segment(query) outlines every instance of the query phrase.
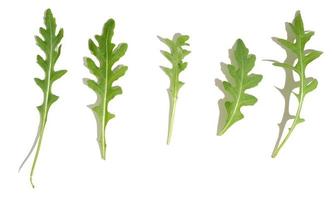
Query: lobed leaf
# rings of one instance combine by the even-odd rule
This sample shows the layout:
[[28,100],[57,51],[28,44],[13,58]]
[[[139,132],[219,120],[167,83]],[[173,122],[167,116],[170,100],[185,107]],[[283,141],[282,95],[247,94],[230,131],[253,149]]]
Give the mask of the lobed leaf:
[[[303,105],[305,95],[311,92],[317,88],[318,82],[316,79],[310,77],[306,77],[306,73],[305,70],[308,64],[309,64],[320,56],[322,52],[315,50],[308,49],[306,51],[305,46],[315,33],[312,31],[306,31],[304,28],[303,21],[299,10],[295,15],[294,19],[292,23],[286,23],[292,32],[295,38],[281,39],[277,39],[278,43],[283,47],[290,50],[295,54],[295,58],[297,61],[294,66],[287,63],[274,62],[273,65],[279,66],[283,67],[287,69],[291,69],[291,71],[299,76],[299,80],[296,85],[291,92],[297,97],[298,103],[296,114],[292,117],[293,121],[290,126],[286,135],[281,141],[283,134],[284,134],[282,129],[280,133],[271,157],[275,157],[286,142],[294,130],[296,126],[304,121],[304,119],[300,117]],[[285,85],[289,84],[288,83],[289,79],[286,79]],[[298,90],[298,93],[295,93],[295,90]],[[289,112],[287,109],[285,112]]]
[[116,116],[108,111],[108,105],[111,100],[116,96],[123,93],[121,87],[117,86],[113,86],[114,82],[124,75],[127,71],[128,67],[124,65],[118,65],[113,69],[114,64],[119,61],[120,58],[124,56],[127,50],[128,46],[126,43],[121,43],[116,46],[112,41],[114,33],[115,23],[113,19],[110,19],[104,24],[101,35],[96,35],[95,37],[97,44],[92,40],[90,39],[88,43],[89,48],[92,54],[98,61],[98,66],[91,58],[87,57],[84,58],[84,64],[92,74],[96,77],[97,81],[86,79],[85,84],[96,93],[97,97],[97,101],[90,107],[95,114],[97,120],[98,130],[98,140],[100,147],[101,155],[102,159],[105,159],[106,148],[105,133],[107,123]]
[[245,90],[246,89],[249,89],[257,86],[261,81],[263,77],[262,75],[255,74],[252,74],[248,75],[245,81],[243,86]]
[[31,170],[30,175],[30,182],[34,188],[33,179],[34,172],[43,138],[45,128],[47,120],[48,113],[50,108],[53,103],[57,101],[59,97],[52,93],[52,87],[53,83],[64,75],[68,71],[64,70],[55,71],[54,68],[55,64],[61,53],[61,46],[60,44],[63,37],[63,29],[60,29],[57,34],[57,30],[56,21],[50,9],[46,9],[44,16],[44,20],[45,28],[42,27],[38,30],[41,36],[35,36],[36,43],[44,53],[45,58],[39,55],[37,55],[36,59],[37,63],[42,69],[45,74],[44,79],[36,78],[34,79],[36,83],[41,89],[43,93],[43,103],[39,106],[37,108],[40,114],[40,123],[37,136],[33,145],[31,149],[21,165],[20,169],[29,157],[37,145],[37,149],[35,152],[35,156],[33,161]]
[[290,50],[295,54],[299,53],[298,52],[298,49],[296,45],[287,40],[279,38],[276,38],[276,40],[279,45],[285,49],[289,49]]
[[258,85],[262,81],[262,76],[257,74],[248,74],[253,68],[255,64],[256,55],[249,54],[249,51],[241,39],[238,39],[235,43],[231,51],[234,56],[234,59],[231,64],[228,64],[226,69],[230,77],[227,76],[228,81],[223,81],[224,92],[225,94],[225,99],[229,99],[224,103],[225,110],[226,108],[226,113],[220,113],[225,118],[224,123],[221,128],[221,130],[218,130],[218,135],[222,135],[236,122],[244,118],[243,113],[242,115],[241,110],[242,106],[246,106],[253,105],[257,102],[257,98],[252,95],[245,93],[245,90],[252,88]]
[[319,57],[321,57],[319,56],[323,53],[320,51],[313,50],[311,51],[307,54],[304,56],[303,62],[305,66],[306,66]]
[[170,101],[169,124],[168,131],[167,144],[171,143],[170,142],[172,133],[176,102],[180,88],[185,84],[179,80],[180,73],[187,68],[188,63],[182,60],[191,52],[183,47],[190,45],[186,42],[189,40],[189,36],[176,33],[172,39],[163,38],[158,36],[158,39],[169,47],[170,51],[166,51],[162,50],[160,51],[163,56],[172,64],[172,68],[169,68],[161,66],[161,68],[165,73],[168,77],[170,81],[170,86],[168,90],[169,97]]
[[311,80],[309,83],[308,81],[304,87],[304,94],[306,94],[316,89],[318,84],[318,81],[315,79]]

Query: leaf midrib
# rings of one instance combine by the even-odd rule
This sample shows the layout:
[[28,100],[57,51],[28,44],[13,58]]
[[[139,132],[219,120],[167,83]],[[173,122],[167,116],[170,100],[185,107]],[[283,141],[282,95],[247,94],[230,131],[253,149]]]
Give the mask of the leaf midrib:
[[[108,46],[109,35],[110,31],[108,30],[106,34],[105,46],[106,50],[105,50],[106,55],[105,59],[106,59],[105,63],[105,67],[106,71],[105,76],[104,91],[102,113],[102,125],[103,133],[104,135],[104,130],[106,125],[106,119],[107,103],[108,85],[108,71],[109,65],[108,61],[109,57]],[[103,135],[102,135],[103,138],[105,136]]]
[[281,149],[288,139],[299,122],[301,112],[303,104],[304,96],[304,86],[305,74],[304,69],[303,56],[304,50],[301,50],[305,48],[303,47],[302,49],[301,35],[299,35],[299,58],[298,58],[300,65],[300,79],[299,98],[299,104],[296,113],[295,117],[289,130],[286,136],[279,146],[276,151],[276,155],[278,153],[280,149]]
[[304,69],[303,56],[303,52],[304,46],[302,49],[302,39],[300,34],[299,36],[299,41],[298,39],[299,45],[299,59],[298,57],[300,64],[300,81],[299,98],[299,103],[295,118],[291,127],[290,134],[297,124],[298,121],[300,117],[300,115],[302,108],[304,97],[304,86],[305,74]]
[[236,112],[238,109],[241,97],[242,97],[243,89],[244,72],[244,59],[242,56],[241,63],[241,78],[239,90],[237,100],[236,98],[236,103],[231,115],[222,132],[226,131],[229,127],[232,122]]
[[52,29],[52,24],[50,27],[50,40],[49,57],[49,61],[47,77],[47,88],[44,99],[44,106],[43,110],[44,110],[43,118],[43,122],[42,123],[44,128],[46,122],[46,118],[47,112],[48,102],[50,93],[51,81],[51,76],[52,68],[53,58],[52,54],[53,48],[53,39],[52,34],[53,30]]

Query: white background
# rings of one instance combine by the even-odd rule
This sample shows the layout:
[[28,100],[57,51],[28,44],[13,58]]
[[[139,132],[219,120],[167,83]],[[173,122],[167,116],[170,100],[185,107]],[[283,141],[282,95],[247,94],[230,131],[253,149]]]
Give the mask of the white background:
[[[0,199],[29,199],[40,200],[77,199],[152,200],[217,200],[224,199],[231,200],[332,199],[331,186],[332,182],[331,85],[332,32],[331,25],[332,13],[327,1],[284,0],[274,1],[255,0],[211,1],[176,0],[160,1],[155,0],[81,1],[58,0],[54,1],[11,1],[0,2],[0,92]],[[307,121],[299,126],[275,160],[270,157],[278,132],[277,124],[282,116],[283,98],[273,86],[282,86],[284,78],[283,70],[272,66],[261,59],[283,59],[285,55],[283,50],[271,40],[272,36],[286,37],[284,22],[292,20],[296,10],[301,10],[306,28],[317,32],[308,45],[325,53],[309,66],[307,74],[318,79],[319,83],[317,90],[306,97],[302,115]],[[116,22],[114,43],[127,42],[129,46],[128,52],[119,62],[129,66],[128,72],[118,83],[125,92],[109,104],[110,111],[116,114],[116,118],[110,121],[107,128],[107,161],[101,161],[96,140],[96,126],[94,116],[87,106],[95,101],[95,94],[81,82],[83,77],[92,77],[83,65],[83,56],[91,56],[87,45],[88,39],[101,32],[104,21],[113,17]],[[64,28],[63,51],[55,69],[68,69],[68,74],[54,84],[53,92],[61,97],[51,108],[40,155],[35,172],[36,189],[32,189],[29,183],[30,159],[21,172],[17,172],[19,165],[33,142],[39,122],[39,114],[35,107],[41,103],[42,94],[32,78],[43,76],[41,68],[36,65],[35,56],[41,52],[35,44],[34,36],[43,24],[43,13],[46,8],[51,8],[59,26]],[[229,62],[228,50],[237,38],[242,38],[252,53],[257,54],[257,62],[253,72],[265,75],[259,87],[249,91],[259,99],[256,105],[242,109],[246,118],[232,126],[224,136],[217,137],[216,132],[219,113],[217,102],[224,95],[214,85],[215,78],[224,79],[219,62]],[[180,90],[172,144],[166,147],[168,111],[168,79],[158,66],[169,64],[158,51],[166,48],[155,36],[171,37],[176,32],[190,35],[191,53],[187,58],[190,66],[180,75],[185,86]]]

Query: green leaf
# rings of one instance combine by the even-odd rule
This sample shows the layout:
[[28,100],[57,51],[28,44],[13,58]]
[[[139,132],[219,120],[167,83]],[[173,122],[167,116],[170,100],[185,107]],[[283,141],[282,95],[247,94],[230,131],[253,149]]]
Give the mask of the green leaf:
[[55,72],[51,74],[51,80],[52,82],[57,80],[61,78],[63,75],[67,73],[67,70],[58,70],[60,71],[55,71]]
[[20,168],[24,165],[25,162],[33,151],[37,145],[37,148],[33,162],[30,175],[30,182],[34,188],[33,180],[33,176],[39,153],[42,142],[44,132],[47,120],[48,112],[52,104],[60,98],[52,93],[52,87],[53,83],[64,75],[68,71],[64,70],[54,71],[55,64],[60,55],[61,51],[61,46],[60,44],[63,37],[63,29],[60,29],[57,33],[57,28],[56,21],[50,9],[45,10],[44,20],[45,28],[40,28],[39,31],[41,36],[35,36],[36,43],[44,53],[45,57],[37,55],[37,64],[41,67],[45,74],[44,79],[36,78],[34,79],[36,83],[41,89],[44,95],[43,103],[39,106],[37,108],[40,114],[40,123],[37,136],[33,145],[30,151],[27,156],[24,160]]
[[116,96],[123,93],[121,87],[112,85],[117,80],[125,74],[128,68],[127,66],[123,65],[117,65],[114,69],[114,64],[125,54],[128,46],[126,43],[121,43],[116,46],[112,41],[114,33],[115,23],[113,19],[109,19],[104,25],[101,35],[96,35],[95,38],[97,43],[90,39],[88,43],[89,48],[91,52],[95,57],[98,61],[99,67],[91,58],[85,57],[84,60],[84,65],[89,69],[90,73],[94,75],[97,81],[94,81],[89,79],[85,81],[85,84],[95,92],[97,96],[97,101],[92,105],[90,107],[94,113],[97,120],[98,131],[98,141],[100,149],[101,157],[102,159],[106,159],[106,138],[105,133],[107,124],[109,120],[116,116],[108,111],[108,105],[111,100]]
[[306,66],[319,57],[321,57],[319,56],[323,53],[320,51],[313,50],[311,51],[307,54],[304,56],[303,62],[305,66]]
[[160,66],[161,68],[170,79],[172,78],[173,74],[173,73],[172,69],[166,67]]
[[110,61],[110,65],[112,65],[116,62],[126,53],[128,46],[126,43],[122,43],[120,44],[113,50],[112,55]]
[[[287,141],[297,125],[305,121],[300,117],[303,106],[304,99],[305,95],[317,88],[318,82],[317,80],[310,77],[306,77],[306,69],[307,65],[320,56],[322,52],[314,50],[306,50],[305,47],[306,43],[311,39],[314,34],[314,31],[306,31],[304,28],[303,21],[301,16],[300,11],[297,11],[294,19],[292,23],[287,23],[289,28],[290,26],[293,34],[295,39],[289,38],[288,40],[282,39],[277,39],[278,43],[283,47],[285,47],[289,49],[295,54],[295,58],[297,61],[294,66],[287,63],[283,63],[275,62],[272,64],[279,66],[289,69],[291,69],[292,75],[298,75],[299,79],[298,84],[293,88],[292,93],[297,97],[298,103],[296,113],[292,119],[293,120],[289,128],[287,133],[281,132],[279,136],[280,139],[285,133],[286,135],[282,140],[278,139],[273,152],[272,157],[276,157],[281,149]],[[288,83],[289,79],[286,79],[285,85],[292,84],[292,82]],[[296,94],[295,90],[299,91]]]
[[116,96],[122,94],[122,90],[121,87],[117,86],[113,86],[112,88],[111,86],[110,92],[108,94],[107,99],[110,101],[111,100]]
[[118,65],[112,72],[112,74],[110,78],[108,80],[108,84],[110,85],[115,81],[119,79],[120,77],[124,76],[124,75],[128,69],[128,67],[124,65]]
[[312,31],[306,31],[303,37],[303,41],[305,45],[311,38],[314,34],[314,32]]
[[95,76],[100,76],[100,71],[96,64],[95,63],[91,58],[85,57],[84,58],[84,65],[89,69],[90,73],[91,73]]
[[160,50],[161,54],[165,55],[163,56],[166,57],[168,61],[172,63],[174,65],[176,65],[176,60],[172,54],[171,56],[171,53],[161,50],[161,52]]
[[277,43],[282,47],[286,49],[288,49],[292,51],[292,52],[296,54],[298,53],[298,49],[296,45],[287,40],[279,38],[276,38]]
[[179,80],[180,72],[184,71],[187,67],[188,63],[183,61],[184,57],[188,55],[191,52],[183,47],[190,45],[186,42],[189,40],[189,36],[176,33],[172,39],[163,38],[158,36],[158,39],[169,47],[170,51],[166,51],[162,50],[161,54],[165,56],[168,61],[172,64],[172,68],[169,68],[161,66],[161,68],[165,73],[168,77],[170,81],[170,86],[168,91],[170,102],[169,118],[168,133],[167,140],[167,144],[170,144],[171,139],[172,135],[174,120],[176,104],[177,99],[179,90],[185,84]]
[[309,83],[308,81],[304,87],[304,94],[306,94],[316,89],[318,84],[318,81],[315,79],[311,80]]
[[296,32],[296,36],[303,36],[305,31],[304,32],[304,27],[303,22],[300,11],[297,11],[295,15],[295,17],[293,21],[293,23],[292,23],[295,28]]
[[288,70],[293,70],[293,66],[287,63],[283,63],[273,60],[266,60],[264,61],[268,61],[272,62],[273,65],[279,67],[281,67]]
[[240,106],[246,106],[253,105],[257,102],[257,98],[254,96],[247,94],[243,94],[242,98],[241,96]]
[[255,74],[252,74],[248,75],[245,81],[243,86],[245,90],[246,89],[249,89],[257,86],[261,81],[263,77],[262,75]]
[[96,94],[101,95],[103,91],[101,87],[93,80],[87,79],[85,82],[86,85],[96,93]]
[[226,113],[221,113],[221,115],[225,117],[225,122],[221,128],[222,129],[218,131],[218,135],[222,135],[236,122],[244,118],[243,113],[242,115],[241,110],[242,106],[246,106],[253,105],[257,102],[257,98],[252,95],[245,93],[245,90],[252,88],[256,86],[260,83],[262,79],[262,75],[254,74],[249,74],[253,68],[255,64],[255,55],[249,54],[249,51],[241,39],[238,39],[235,43],[231,51],[234,56],[235,60],[232,60],[231,64],[227,65],[228,75],[229,73],[228,81],[223,81],[223,85],[225,94],[225,98],[229,99],[224,104],[226,109]]

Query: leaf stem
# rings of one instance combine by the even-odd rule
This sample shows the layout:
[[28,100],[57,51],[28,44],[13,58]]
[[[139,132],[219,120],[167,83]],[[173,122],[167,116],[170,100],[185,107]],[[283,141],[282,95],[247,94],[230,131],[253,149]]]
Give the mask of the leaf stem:
[[102,159],[105,160],[106,160],[106,144],[105,140],[106,142],[105,138],[106,140],[105,135],[105,127],[101,127],[101,133],[99,137],[101,137],[98,140],[100,148],[101,156]]
[[303,97],[301,101],[299,104],[298,110],[297,110],[295,119],[294,119],[291,127],[290,127],[288,132],[286,136],[283,141],[282,141],[280,145],[277,146],[274,150],[272,154],[272,158],[275,158],[278,154],[280,150],[285,144],[289,138],[295,128],[298,123],[298,120],[300,120],[300,114],[302,109],[303,99]]
[[170,97],[170,101],[169,116],[168,134],[167,139],[167,145],[169,145],[170,144],[173,130],[174,119],[176,107],[177,98],[175,97]]
[[[35,154],[35,155],[32,166],[30,174],[30,182],[33,188],[35,188],[35,185],[33,183],[33,176],[35,168],[38,158],[41,147],[43,136],[46,122],[46,118],[47,117],[42,117],[40,122],[40,126],[38,130],[38,139],[37,148]],[[42,115],[44,116],[46,114]]]
[[106,49],[105,58],[106,62],[105,63],[105,70],[106,74],[105,75],[103,97],[103,105],[102,116],[101,133],[100,137],[101,141],[100,148],[101,154],[101,158],[104,160],[106,160],[106,139],[105,132],[107,120],[106,118],[107,113],[107,109],[108,103],[107,105],[108,88],[108,84],[109,60],[109,37],[110,31],[107,31],[106,35],[105,48]]
[[[53,62],[53,40],[52,35],[50,35],[49,54],[48,53],[49,56],[48,71],[46,75],[47,85],[47,89],[45,95],[44,93],[43,111],[39,113],[41,114],[40,124],[38,132],[38,143],[35,155],[30,174],[30,182],[33,188],[35,187],[33,183],[33,176],[35,167],[39,154],[43,137],[45,127],[47,119],[47,115],[48,111],[50,94],[51,88],[51,74],[54,63]],[[52,26],[50,26],[50,34],[52,34]]]

